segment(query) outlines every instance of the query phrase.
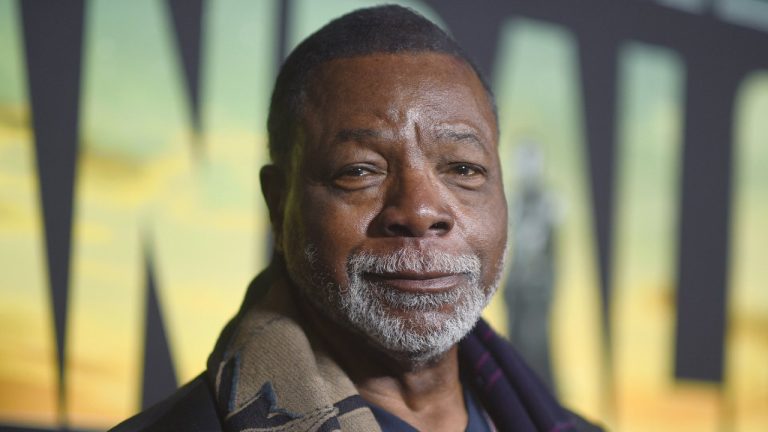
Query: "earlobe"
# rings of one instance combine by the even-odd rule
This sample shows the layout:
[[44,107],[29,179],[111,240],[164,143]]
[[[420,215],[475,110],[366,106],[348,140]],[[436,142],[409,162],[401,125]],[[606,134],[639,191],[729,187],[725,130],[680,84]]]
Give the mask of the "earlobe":
[[282,169],[275,165],[266,165],[260,169],[260,183],[263,196],[267,205],[274,238],[274,246],[276,251],[281,252],[283,248],[282,241],[282,231],[284,211],[286,188],[285,174]]

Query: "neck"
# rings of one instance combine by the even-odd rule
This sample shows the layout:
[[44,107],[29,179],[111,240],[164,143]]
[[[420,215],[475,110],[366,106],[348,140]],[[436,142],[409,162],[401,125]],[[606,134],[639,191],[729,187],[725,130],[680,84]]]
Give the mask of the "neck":
[[456,346],[439,356],[428,361],[386,351],[372,344],[367,337],[340,325],[306,301],[295,286],[291,283],[295,299],[309,328],[322,342],[324,347],[350,378],[363,398],[397,416],[420,430],[464,430],[467,419],[459,373],[458,350]]

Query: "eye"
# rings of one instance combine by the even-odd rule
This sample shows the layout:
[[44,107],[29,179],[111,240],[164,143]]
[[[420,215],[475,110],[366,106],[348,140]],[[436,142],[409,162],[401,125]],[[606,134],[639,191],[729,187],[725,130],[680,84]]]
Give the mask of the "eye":
[[372,174],[371,170],[367,168],[359,166],[354,166],[343,170],[340,174],[340,176],[359,177]]
[[362,189],[376,184],[383,176],[383,172],[375,166],[367,164],[356,164],[346,166],[340,169],[333,177],[333,183],[336,187],[347,190],[351,190]]
[[444,174],[449,181],[459,186],[472,189],[481,186],[485,181],[487,172],[485,168],[477,164],[464,162],[449,163],[444,172]]
[[481,166],[473,163],[463,162],[450,163],[447,170],[452,174],[464,177],[484,176],[486,174],[486,170]]
[[478,168],[469,164],[462,163],[453,165],[453,169],[455,173],[461,176],[472,176],[480,174]]

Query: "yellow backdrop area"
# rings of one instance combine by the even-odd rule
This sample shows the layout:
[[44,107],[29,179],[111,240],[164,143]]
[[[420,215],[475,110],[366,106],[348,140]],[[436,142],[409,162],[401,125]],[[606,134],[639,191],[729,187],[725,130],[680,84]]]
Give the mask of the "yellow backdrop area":
[[[221,327],[237,308],[249,281],[268,262],[268,222],[258,186],[258,168],[267,161],[265,118],[277,61],[279,1],[221,0],[205,2],[200,73],[200,128],[195,130],[167,7],[157,0],[121,2],[87,1],[84,28],[80,118],[63,376],[59,377],[34,140],[18,2],[0,0],[0,423],[48,428],[103,429],[139,410],[141,402],[147,262],[154,268],[160,305],[177,380],[182,383],[200,373]],[[734,168],[725,378],[721,384],[676,380],[674,373],[676,261],[679,235],[682,137],[687,65],[673,50],[632,40],[621,45],[618,68],[617,150],[610,317],[602,317],[596,248],[578,59],[579,42],[563,27],[529,18],[512,17],[504,22],[497,40],[493,75],[501,129],[501,151],[510,203],[520,184],[515,169],[519,146],[535,144],[542,158],[542,180],[553,203],[555,283],[550,342],[558,394],[568,406],[619,431],[764,431],[768,429],[768,172],[768,71],[757,71],[745,77],[735,100]],[[293,0],[288,9],[288,49],[331,18],[355,8],[379,2],[359,0]],[[507,307],[500,293],[486,311],[486,316],[501,333],[507,333]],[[427,2],[402,1],[443,25],[441,17]],[[613,325],[611,344],[605,343],[602,325],[605,318]]]

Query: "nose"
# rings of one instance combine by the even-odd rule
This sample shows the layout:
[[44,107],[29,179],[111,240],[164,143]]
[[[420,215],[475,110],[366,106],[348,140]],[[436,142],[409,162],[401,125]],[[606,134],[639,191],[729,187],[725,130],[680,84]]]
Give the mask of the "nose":
[[375,223],[381,235],[389,237],[418,237],[441,236],[447,234],[453,228],[454,220],[449,204],[441,190],[441,185],[438,179],[426,172],[414,170],[401,176],[386,190],[384,206]]

